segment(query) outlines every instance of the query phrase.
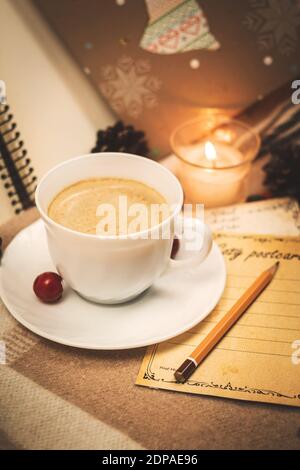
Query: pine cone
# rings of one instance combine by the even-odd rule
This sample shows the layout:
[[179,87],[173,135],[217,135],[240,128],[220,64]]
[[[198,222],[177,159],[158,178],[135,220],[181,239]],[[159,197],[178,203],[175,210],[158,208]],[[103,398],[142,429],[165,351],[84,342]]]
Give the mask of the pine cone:
[[270,161],[263,167],[266,175],[264,183],[271,192],[273,196],[277,196],[282,197],[287,196],[295,198],[300,202],[300,144],[298,143],[285,144],[273,150]]
[[95,146],[92,150],[92,153],[103,152],[122,152],[135,154],[147,157],[149,156],[149,149],[146,141],[144,132],[135,130],[133,126],[124,126],[123,121],[118,121],[114,126],[110,126],[105,130],[99,130],[97,134],[97,141]]

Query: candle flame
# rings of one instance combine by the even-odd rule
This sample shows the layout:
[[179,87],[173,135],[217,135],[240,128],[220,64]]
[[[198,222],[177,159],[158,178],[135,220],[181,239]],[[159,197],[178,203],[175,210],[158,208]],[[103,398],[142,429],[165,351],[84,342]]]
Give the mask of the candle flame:
[[208,140],[205,144],[204,149],[205,157],[211,162],[215,161],[217,158],[216,150],[214,145],[209,141]]

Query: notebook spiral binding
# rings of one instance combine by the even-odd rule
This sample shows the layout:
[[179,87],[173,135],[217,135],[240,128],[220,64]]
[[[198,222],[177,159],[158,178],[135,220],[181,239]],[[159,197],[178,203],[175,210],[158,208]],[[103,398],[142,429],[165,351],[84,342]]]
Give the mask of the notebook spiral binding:
[[16,214],[34,205],[34,194],[36,187],[36,182],[37,178],[34,174],[34,170],[30,160],[27,156],[27,150],[23,148],[24,144],[20,137],[20,132],[17,131],[17,125],[13,120],[13,116],[10,112],[9,106],[5,104],[0,104],[0,178],[4,183],[4,187],[7,191],[7,195],[11,199],[11,203],[14,208]]

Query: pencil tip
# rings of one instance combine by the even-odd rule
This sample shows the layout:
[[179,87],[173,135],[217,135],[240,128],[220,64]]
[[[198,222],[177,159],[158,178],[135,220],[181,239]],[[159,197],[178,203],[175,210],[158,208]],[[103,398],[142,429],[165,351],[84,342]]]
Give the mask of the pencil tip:
[[270,269],[270,272],[272,273],[273,277],[277,271],[280,264],[280,263],[278,260]]

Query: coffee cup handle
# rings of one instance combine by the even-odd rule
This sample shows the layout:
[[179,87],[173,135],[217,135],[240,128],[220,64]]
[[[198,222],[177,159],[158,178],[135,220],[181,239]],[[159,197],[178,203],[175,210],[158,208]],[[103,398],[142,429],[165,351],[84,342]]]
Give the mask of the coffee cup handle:
[[[181,230],[181,234],[175,231],[175,235],[179,240],[183,240],[185,244],[190,243],[192,247],[195,242],[197,243],[197,248],[192,250],[191,256],[189,256],[184,259],[170,259],[169,269],[181,269],[185,267],[195,267],[202,263],[206,259],[210,252],[212,247],[213,241],[212,234],[210,228],[204,223],[198,219],[190,217],[181,217],[181,221],[181,227],[183,227],[183,230]],[[198,249],[199,241],[200,237],[202,239],[202,243],[200,249]],[[190,233],[188,239],[186,237],[188,236],[186,232]],[[191,235],[194,237],[192,241]],[[188,250],[185,251],[188,253]]]

